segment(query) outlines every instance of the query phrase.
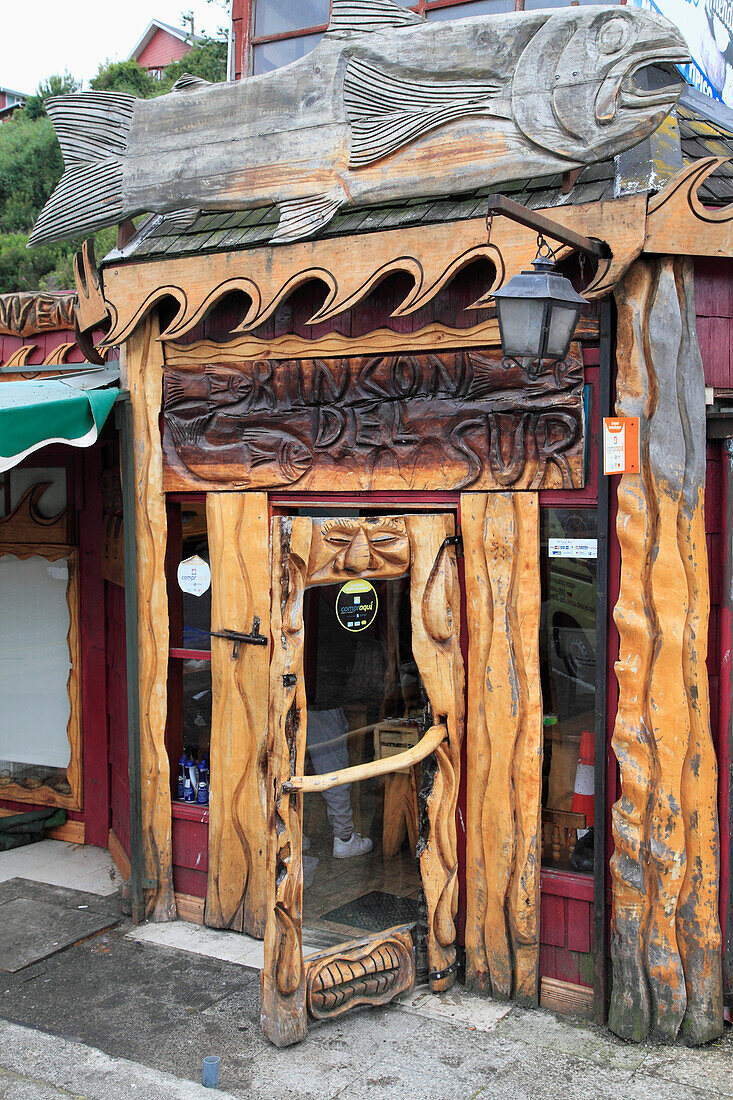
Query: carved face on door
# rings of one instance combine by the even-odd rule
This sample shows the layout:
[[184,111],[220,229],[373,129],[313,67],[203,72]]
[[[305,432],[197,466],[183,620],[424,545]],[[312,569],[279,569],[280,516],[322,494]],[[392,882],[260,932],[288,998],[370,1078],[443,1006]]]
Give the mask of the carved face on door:
[[393,577],[402,575],[408,571],[410,564],[410,546],[404,520],[398,517],[384,517],[376,519],[356,518],[340,518],[314,522],[308,573],[310,584],[326,584],[353,576],[370,577]]

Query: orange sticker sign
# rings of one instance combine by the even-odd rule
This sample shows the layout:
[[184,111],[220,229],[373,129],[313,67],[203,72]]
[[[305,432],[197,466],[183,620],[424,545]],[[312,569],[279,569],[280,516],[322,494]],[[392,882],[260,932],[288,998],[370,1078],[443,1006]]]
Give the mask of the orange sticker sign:
[[607,417],[603,418],[603,440],[604,474],[638,473],[640,468],[639,423],[639,417],[614,418]]

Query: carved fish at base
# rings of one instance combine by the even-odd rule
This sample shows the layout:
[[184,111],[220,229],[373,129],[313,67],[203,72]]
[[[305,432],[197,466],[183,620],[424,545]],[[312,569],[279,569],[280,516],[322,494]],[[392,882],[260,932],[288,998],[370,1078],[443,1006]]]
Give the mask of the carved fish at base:
[[[680,31],[661,16],[630,7],[571,7],[431,23],[389,0],[333,0],[330,29],[312,52],[291,65],[234,83],[212,84],[184,76],[169,94],[148,101],[117,93],[80,93],[48,100],[47,107],[64,153],[66,171],[37,221],[29,243],[36,244],[81,235],[147,211],[163,214],[183,225],[201,212],[278,205],[281,217],[272,241],[298,240],[320,230],[344,204],[362,205],[457,193],[493,183],[562,171],[608,158],[643,140],[659,126],[678,98],[682,81],[671,66],[690,60]],[[645,79],[650,65],[657,69],[653,79]]]

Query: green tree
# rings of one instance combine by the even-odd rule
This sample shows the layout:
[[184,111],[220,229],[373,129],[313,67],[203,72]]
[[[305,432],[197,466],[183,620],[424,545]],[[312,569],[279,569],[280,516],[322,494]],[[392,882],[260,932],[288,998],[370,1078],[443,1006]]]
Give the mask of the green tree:
[[113,91],[126,93],[144,99],[151,98],[160,94],[162,90],[159,83],[144,69],[135,61],[129,61],[113,62],[107,61],[101,65],[95,77],[91,79],[90,84],[91,88],[96,91]]
[[25,110],[28,117],[32,119],[38,118],[45,114],[45,101],[52,97],[66,95],[80,90],[80,84],[66,71],[62,74],[55,74],[40,83],[35,94],[27,98]]
[[208,38],[194,46],[182,59],[167,66],[165,70],[165,83],[168,88],[183,74],[187,73],[212,82],[221,82],[227,80],[227,42],[218,39]]

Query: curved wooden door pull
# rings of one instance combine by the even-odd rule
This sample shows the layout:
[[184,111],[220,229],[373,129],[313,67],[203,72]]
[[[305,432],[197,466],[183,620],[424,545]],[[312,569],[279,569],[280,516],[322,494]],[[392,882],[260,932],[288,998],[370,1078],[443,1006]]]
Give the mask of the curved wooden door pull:
[[417,744],[404,752],[379,760],[338,770],[333,772],[314,775],[293,776],[282,785],[283,793],[323,791],[342,785],[392,773],[412,766],[428,757],[441,743],[447,736],[447,729],[444,724],[431,726]]

